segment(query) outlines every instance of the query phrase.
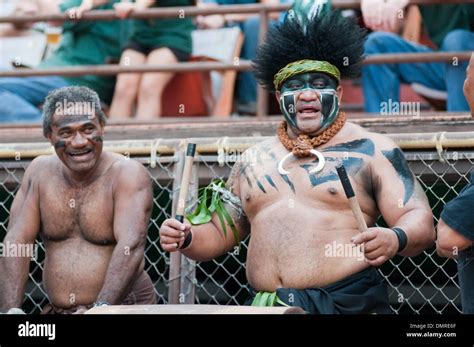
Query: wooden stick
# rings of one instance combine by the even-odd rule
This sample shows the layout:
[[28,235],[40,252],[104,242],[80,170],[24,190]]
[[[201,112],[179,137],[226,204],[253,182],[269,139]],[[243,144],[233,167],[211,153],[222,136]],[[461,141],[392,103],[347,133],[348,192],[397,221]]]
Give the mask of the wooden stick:
[[183,223],[184,219],[185,206],[186,202],[193,164],[196,147],[196,144],[190,142],[187,147],[185,161],[181,183],[179,196],[175,219]]
[[346,196],[347,197],[352,211],[356,219],[359,231],[362,232],[366,231],[368,229],[359,204],[346,171],[342,163],[341,165],[336,167],[338,175],[344,189]]

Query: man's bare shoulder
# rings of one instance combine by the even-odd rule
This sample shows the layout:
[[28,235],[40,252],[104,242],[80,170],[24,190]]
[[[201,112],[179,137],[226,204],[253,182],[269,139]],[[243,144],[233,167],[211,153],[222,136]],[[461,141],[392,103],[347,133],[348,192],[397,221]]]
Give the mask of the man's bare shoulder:
[[381,150],[379,151],[385,150],[389,150],[397,147],[396,143],[388,136],[386,134],[382,134],[368,131],[368,130],[356,124],[347,121],[347,131],[350,135],[351,139],[358,139],[362,138],[364,139],[368,139],[372,141],[376,149]]
[[145,184],[150,184],[150,177],[147,170],[142,164],[135,160],[117,153],[107,152],[102,153],[110,163],[110,168],[112,168],[115,177],[119,186],[132,184],[137,186],[141,186]]
[[54,172],[60,162],[56,155],[42,155],[33,159],[31,163],[28,166],[26,173],[34,173],[34,177],[40,178],[47,173],[48,177],[52,172]]

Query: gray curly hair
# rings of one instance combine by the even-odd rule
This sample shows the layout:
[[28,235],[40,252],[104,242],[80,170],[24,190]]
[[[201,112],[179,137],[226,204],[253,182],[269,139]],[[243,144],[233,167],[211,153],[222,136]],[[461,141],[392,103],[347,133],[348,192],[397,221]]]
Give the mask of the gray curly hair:
[[98,118],[101,125],[106,125],[106,117],[101,108],[101,103],[98,94],[91,89],[83,86],[69,86],[56,89],[50,92],[46,98],[43,107],[43,134],[46,138],[52,131],[53,116],[58,112],[58,107],[62,108],[65,105],[72,103],[75,105],[85,105],[84,109],[93,107],[95,114]]

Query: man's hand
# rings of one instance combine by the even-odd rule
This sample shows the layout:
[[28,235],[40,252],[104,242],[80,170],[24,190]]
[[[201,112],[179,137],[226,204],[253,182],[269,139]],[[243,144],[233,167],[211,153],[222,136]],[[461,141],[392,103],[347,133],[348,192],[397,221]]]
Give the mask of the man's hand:
[[372,266],[379,266],[396,255],[399,245],[398,238],[393,230],[386,228],[373,227],[368,229],[367,231],[359,234],[351,239],[354,244],[357,245],[364,244],[363,248],[365,257],[368,264]]
[[160,228],[159,235],[160,233],[160,243],[164,251],[171,252],[177,251],[179,246],[184,242],[185,238],[190,231],[191,233],[191,226],[188,222],[182,223],[174,219],[168,219],[163,222]]
[[114,4],[114,8],[117,16],[118,17],[122,19],[127,18],[129,15],[134,9],[135,8],[134,3],[125,2],[122,2]]
[[361,9],[364,21],[367,27],[375,31],[398,32],[402,23],[403,15],[400,16],[408,2],[408,0],[361,0]]

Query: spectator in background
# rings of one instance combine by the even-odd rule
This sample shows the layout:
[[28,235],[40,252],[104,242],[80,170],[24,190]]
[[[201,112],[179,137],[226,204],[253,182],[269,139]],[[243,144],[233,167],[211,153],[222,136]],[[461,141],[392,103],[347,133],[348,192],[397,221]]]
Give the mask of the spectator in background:
[[[239,25],[244,35],[244,40],[240,56],[242,59],[251,60],[255,59],[256,49],[258,45],[259,37],[260,17],[255,14],[228,14],[224,15],[216,14],[218,15],[199,16],[195,19],[198,29],[214,29],[232,26]],[[256,113],[257,83],[252,72],[247,71],[239,73],[236,90],[237,108],[238,113]],[[200,6],[234,5],[253,4],[257,3],[268,4],[279,4],[280,0],[201,0]],[[270,25],[274,25],[277,21],[270,21]],[[273,19],[277,18],[274,13]]]
[[[474,175],[471,173],[470,183],[462,190],[458,197],[454,199],[447,204],[442,212],[437,229],[438,233],[437,238],[437,251],[440,256],[451,257],[457,257],[458,263],[458,275],[461,292],[463,314],[474,314],[474,250],[472,246],[474,239],[474,220],[472,212],[472,208],[474,205]],[[472,114],[474,115],[474,54],[472,54],[467,71],[467,77],[464,84],[464,93],[469,105]]]
[[[73,85],[86,86],[94,89],[105,103],[110,103],[116,78],[88,75],[74,77],[49,76],[35,77],[9,78],[0,78],[0,122],[39,122],[41,118],[40,106],[49,92],[57,88]],[[38,68],[66,67],[82,65],[93,65],[104,64],[112,59],[120,58],[121,36],[121,21],[116,21],[68,21],[63,23],[63,32],[59,48],[48,58],[40,64]],[[112,2],[105,0],[65,0],[53,9],[58,13],[68,11],[70,15],[79,18],[84,11],[94,8],[101,9],[112,9]],[[27,13],[33,13],[29,9]]]
[[[436,63],[420,63],[400,64],[366,65],[363,69],[363,86],[365,102],[365,112],[380,112],[383,102],[399,102],[400,83],[417,83],[432,89],[440,91],[447,91],[447,111],[468,111],[468,105],[462,93],[462,87],[465,76],[466,62],[454,61],[448,64]],[[365,45],[366,54],[431,52],[434,50],[426,46],[404,40],[397,34],[403,23],[403,11],[409,0],[361,0],[361,6],[362,14],[367,27],[375,31],[369,35]],[[430,38],[440,51],[465,51],[474,50],[474,4],[419,5],[425,29]]]
[[[53,14],[59,12],[59,8],[58,6],[62,0],[18,0],[13,13],[10,15],[19,16],[27,16],[43,14]],[[16,29],[21,30],[31,28],[34,23],[30,22],[31,23],[13,23],[12,26]]]
[[[192,49],[192,42],[191,33],[194,28],[191,17],[183,16],[183,18],[149,19],[132,20],[132,31],[130,40],[122,54],[120,65],[131,66],[142,64],[171,64],[188,60]],[[175,73],[165,72],[158,73],[130,74],[122,74],[118,75],[114,96],[110,111],[110,118],[117,119],[130,118],[133,114],[135,103],[137,103],[136,118],[142,120],[160,117],[161,113],[161,96],[165,87],[172,78]],[[134,10],[143,10],[150,7],[188,6],[195,5],[193,0],[138,0],[134,3],[122,1],[114,6],[119,17],[125,18]]]

